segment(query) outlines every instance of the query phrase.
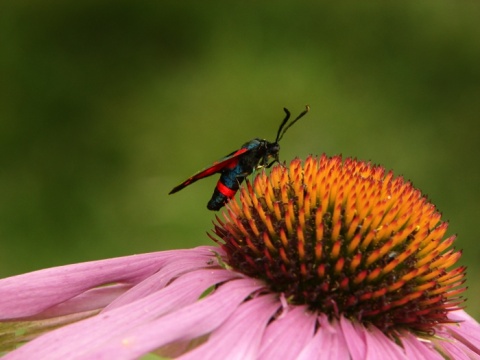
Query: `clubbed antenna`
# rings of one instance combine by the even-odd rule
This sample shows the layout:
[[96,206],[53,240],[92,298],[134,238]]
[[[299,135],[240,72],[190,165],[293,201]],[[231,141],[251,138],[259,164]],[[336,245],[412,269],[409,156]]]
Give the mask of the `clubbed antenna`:
[[284,108],[286,115],[285,119],[282,122],[277,133],[277,137],[276,138],[275,143],[278,143],[289,128],[294,124],[307,113],[310,109],[310,108],[307,104],[305,110],[301,113],[292,121],[284,128],[284,127],[287,123],[290,117],[290,113],[288,109]]

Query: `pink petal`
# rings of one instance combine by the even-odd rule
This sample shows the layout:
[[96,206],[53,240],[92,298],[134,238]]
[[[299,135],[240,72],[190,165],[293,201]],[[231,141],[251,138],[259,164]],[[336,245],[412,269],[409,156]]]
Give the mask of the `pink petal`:
[[342,316],[340,319],[340,325],[342,329],[350,355],[352,360],[361,360],[365,359],[366,353],[366,346],[365,333],[366,329],[361,325],[357,323],[354,323]]
[[296,306],[291,309],[287,310],[285,314],[278,319],[274,321],[268,326],[262,341],[260,353],[260,359],[268,360],[269,359],[285,359],[283,360],[294,359],[299,354],[306,344],[312,338],[314,334],[317,316],[309,312],[306,306]]
[[402,346],[405,350],[406,355],[408,359],[414,359],[443,360],[444,358],[434,349],[433,345],[429,342],[421,341],[409,332],[401,333],[401,338]]
[[280,306],[279,300],[272,294],[267,295],[261,296],[245,302],[238,307],[233,315],[225,321],[223,325],[212,333],[208,341],[192,351],[178,358],[182,360],[213,359],[257,359],[263,334],[271,318]]
[[37,271],[0,280],[0,319],[9,319],[23,318],[37,314],[53,306],[78,295],[94,287],[116,282],[121,282],[135,284],[156,272],[168,261],[175,260],[189,252],[211,253],[212,249],[218,249],[213,247],[203,247],[190,250],[180,250],[160,252],[96,261],[64,266]]
[[125,330],[122,334],[96,350],[89,353],[89,358],[102,359],[134,359],[140,356],[174,342],[195,339],[209,333],[225,322],[238,307],[244,299],[264,286],[262,283],[249,279],[239,279],[225,282],[212,294],[203,299],[169,314],[138,327],[134,327]]
[[97,288],[89,290],[73,298],[53,306],[42,312],[29,318],[29,320],[35,320],[44,319],[66,315],[83,312],[101,309],[132,288],[131,285],[123,284],[114,285]]
[[[114,301],[106,307],[105,311],[122,306],[130,302],[144,297],[163,288],[175,278],[185,273],[211,266],[218,266],[216,260],[213,263],[214,255],[210,248],[204,247],[203,249],[198,248],[193,251],[185,252],[176,257],[171,259],[165,263],[161,270],[139,283],[126,293]],[[219,248],[215,248],[217,253],[222,251]]]
[[23,318],[37,314],[53,306],[80,294],[94,287],[116,282],[121,282],[134,284],[139,282],[156,272],[167,262],[177,260],[188,253],[203,254],[212,256],[212,249],[219,249],[214,247],[201,247],[196,249],[186,250],[178,250],[158,252],[140,255],[136,255],[64,266],[37,271],[0,280],[0,320]]
[[378,329],[373,326],[369,329],[365,329],[366,341],[366,358],[374,360],[376,359],[380,360],[389,359],[393,360],[396,359],[408,360],[408,358],[404,352],[403,348],[399,346]]
[[447,341],[443,341],[441,345],[441,349],[445,352],[449,359],[461,360],[465,360],[478,359],[478,354],[476,355],[472,352],[466,347],[459,343],[450,343]]
[[[196,301],[206,288],[229,279],[233,276],[231,271],[223,270],[200,270],[180,277],[167,287],[149,296],[120,308],[114,309],[91,318],[58,329],[44,335],[26,344],[17,350],[6,355],[5,359],[45,358],[52,359],[62,359],[73,353],[81,357],[97,348],[101,348],[117,337],[123,337],[123,333],[128,332],[134,328],[151,321],[168,312]],[[113,341],[117,347],[123,347],[122,342]]]
[[350,356],[342,330],[338,322],[334,320],[331,324],[327,317],[323,315],[318,317],[320,325],[315,335],[305,347],[298,357],[298,360],[320,359],[325,360],[350,359]]
[[468,346],[480,359],[480,324],[477,322],[464,311],[463,310],[459,310],[449,314],[449,318],[454,319],[461,322],[460,323],[447,326],[445,328],[453,337],[466,346]]

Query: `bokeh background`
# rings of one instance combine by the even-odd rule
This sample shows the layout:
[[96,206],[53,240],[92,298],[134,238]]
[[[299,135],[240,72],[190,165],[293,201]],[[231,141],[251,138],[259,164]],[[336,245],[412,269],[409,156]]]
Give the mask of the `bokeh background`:
[[480,320],[480,222],[480,2],[470,1],[332,2],[327,5],[318,1],[235,2],[86,0],[80,1],[6,1],[0,3],[0,277],[57,265],[158,250],[211,244],[206,234],[215,215],[205,208],[217,179],[205,179],[175,195],[167,196],[172,187],[255,136],[273,140],[285,106],[296,116],[309,103],[312,111],[288,132],[282,142],[281,158],[287,160],[312,154],[342,154],[381,164],[410,180],[428,196],[450,223],[449,234],[458,233],[456,248],[465,249],[461,264],[469,266],[468,311]]

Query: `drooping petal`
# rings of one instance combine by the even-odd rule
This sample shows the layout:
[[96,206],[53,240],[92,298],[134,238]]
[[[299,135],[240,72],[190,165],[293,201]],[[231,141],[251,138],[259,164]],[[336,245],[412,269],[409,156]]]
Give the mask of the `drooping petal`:
[[114,341],[118,337],[123,338],[125,333],[148,322],[152,321],[161,315],[195,302],[206,289],[215,284],[232,278],[232,273],[226,270],[201,270],[186,274],[176,280],[167,287],[139,300],[126,305],[100,314],[96,316],[50,332],[26,344],[17,350],[6,355],[5,359],[23,359],[28,358],[30,354],[35,354],[36,358],[62,359],[74,352],[80,358],[99,348],[107,348],[112,341],[120,347],[124,346],[121,341]]
[[116,284],[103,287],[91,289],[83,293],[68,300],[53,306],[42,312],[29,318],[31,320],[46,319],[70,314],[102,309],[123,294],[130,290],[132,286],[127,284]]
[[480,335],[479,324],[463,310],[459,310],[450,313],[449,317],[460,322],[456,325],[452,324],[452,325],[448,327],[448,330],[455,339],[469,347],[480,359]]
[[199,301],[138,327],[132,327],[111,341],[88,354],[90,358],[101,359],[133,359],[169,344],[198,338],[211,332],[223,324],[237,309],[244,299],[264,286],[261,282],[250,279],[238,279],[229,281],[222,285],[212,294]]
[[357,323],[354,323],[342,316],[340,319],[340,325],[342,329],[350,355],[353,360],[361,360],[365,359],[366,350],[365,335],[365,328],[361,325]]
[[305,347],[298,357],[297,360],[312,360],[314,359],[323,360],[350,359],[350,357],[342,329],[337,321],[329,322],[328,318],[324,315],[320,315],[318,318],[320,325],[315,335]]
[[479,353],[475,354],[469,349],[461,343],[450,343],[447,341],[442,341],[441,348],[442,352],[446,355],[448,359],[463,360],[479,359],[478,354]]
[[396,344],[382,332],[375,327],[370,328],[365,330],[366,340],[366,359],[379,360],[389,359],[394,360],[408,360],[408,359],[402,348]]
[[269,321],[281,305],[279,300],[272,294],[268,294],[252,299],[241,304],[232,316],[226,320],[224,324],[218,329],[213,332],[209,339],[208,343],[203,344],[194,350],[179,358],[179,360],[213,359],[236,359],[240,360],[257,359],[258,357],[262,338]]
[[405,350],[405,353],[408,359],[415,359],[422,360],[420,359],[433,360],[442,360],[444,359],[433,347],[432,343],[423,342],[408,332],[403,332],[401,338],[402,346]]
[[121,306],[135,300],[149,295],[163,288],[174,279],[183,274],[197,270],[206,268],[210,265],[219,267],[217,263],[213,261],[214,253],[223,254],[222,250],[217,248],[201,247],[188,252],[183,252],[173,259],[166,260],[161,269],[136,285],[129,291],[118,298],[107,306],[104,310],[105,311]]
[[[0,319],[26,318],[37,314],[51,307],[76,296],[92,288],[110,283],[119,282],[135,284],[157,272],[168,260],[177,259],[186,253],[200,249],[177,250],[136,255],[64,266],[37,271],[0,280]],[[211,254],[212,247],[204,247],[199,250]]]
[[296,358],[303,348],[310,340],[314,334],[317,316],[307,311],[306,306],[295,306],[269,325],[264,335],[261,346],[260,354],[259,358],[264,360],[275,359],[282,359],[287,360]]

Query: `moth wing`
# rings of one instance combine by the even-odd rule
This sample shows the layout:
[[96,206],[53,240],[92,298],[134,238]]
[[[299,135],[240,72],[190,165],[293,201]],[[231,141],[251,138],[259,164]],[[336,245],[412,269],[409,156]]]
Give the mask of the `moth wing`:
[[251,150],[247,148],[242,148],[236,151],[235,151],[223,158],[216,162],[211,166],[195,174],[171,190],[168,194],[172,194],[177,192],[196,181],[220,172],[226,168],[231,168],[235,167],[238,162],[238,158],[242,155]]

